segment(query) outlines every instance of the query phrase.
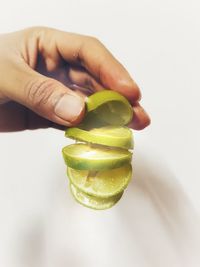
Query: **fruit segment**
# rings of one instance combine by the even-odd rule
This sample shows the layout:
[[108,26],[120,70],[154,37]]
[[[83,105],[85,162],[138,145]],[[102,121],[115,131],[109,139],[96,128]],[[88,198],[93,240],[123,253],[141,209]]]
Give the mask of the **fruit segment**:
[[112,169],[117,168],[131,161],[131,157],[132,153],[127,150],[123,149],[116,149],[118,148],[112,149],[111,148],[104,146],[92,146],[87,144],[79,143],[78,144],[74,144],[67,146],[63,148],[63,156],[67,166],[78,170],[97,170],[95,171],[101,170]]
[[113,147],[117,147],[127,149],[132,149],[133,147],[133,143],[132,132],[128,127],[112,126],[105,126],[105,127],[90,129],[92,130],[86,130],[75,127],[67,129],[65,133],[65,136],[73,139],[90,143],[94,144],[98,144]]
[[123,194],[123,192],[119,193],[119,194],[109,198],[101,198],[93,196],[88,195],[78,189],[72,184],[70,184],[70,187],[72,194],[76,200],[77,201],[81,204],[89,208],[95,209],[98,210],[104,210],[110,208],[114,205],[119,201]]
[[80,190],[85,193],[94,196],[103,198],[107,198],[115,195],[123,191],[127,186],[132,176],[132,168],[130,164],[129,164],[122,166],[122,167],[111,170],[101,171],[76,170],[68,167],[67,172],[67,174],[69,178],[71,183]]
[[131,120],[133,116],[133,110],[130,104],[127,99],[118,93],[110,90],[104,90],[96,93],[92,95],[88,98],[87,105],[87,110],[89,113],[92,112],[96,114],[99,119],[105,122],[106,124],[122,126],[128,124]]

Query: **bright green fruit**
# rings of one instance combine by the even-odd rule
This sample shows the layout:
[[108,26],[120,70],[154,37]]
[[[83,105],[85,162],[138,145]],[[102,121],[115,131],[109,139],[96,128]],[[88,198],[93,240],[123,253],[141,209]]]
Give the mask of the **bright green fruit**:
[[85,144],[79,143],[75,144],[64,147],[62,151],[65,162],[67,166],[73,168],[73,169],[84,170],[97,170],[95,171],[101,170],[112,169],[117,168],[121,166],[130,162],[132,154],[127,150],[118,148],[112,149],[108,147],[100,146],[93,146]]
[[132,176],[132,168],[130,164],[128,164],[118,168],[110,170],[99,171],[77,170],[68,167],[67,169],[67,173],[71,183],[77,188],[83,192],[90,195],[97,197],[106,198],[116,195],[122,192],[127,186]]
[[72,194],[77,201],[81,204],[87,207],[98,210],[102,210],[110,208],[117,203],[122,196],[123,195],[123,191],[119,194],[109,198],[101,198],[93,196],[88,195],[81,191],[72,184],[70,184],[70,187]]
[[127,150],[133,148],[132,137],[132,131],[125,126],[132,120],[133,114],[133,110],[128,100],[118,93],[111,90],[103,90],[92,95],[87,98],[86,107],[87,111],[84,120],[79,124],[78,128],[69,128],[66,132],[65,136],[85,143],[78,143],[62,148],[63,156],[68,168],[67,172],[70,180],[70,185],[71,191],[76,200],[83,205],[95,209],[106,209],[112,207],[120,199],[132,176],[131,160],[132,154]]
[[73,139],[86,142],[91,143],[109,146],[112,147],[118,147],[128,149],[132,149],[133,147],[133,143],[132,132],[129,128],[125,127],[115,126],[106,126],[104,127],[91,129],[89,131],[78,128],[68,128],[65,133],[65,136]]
[[80,128],[85,130],[89,130],[95,128],[100,128],[108,125],[108,124],[104,122],[96,115],[95,114],[94,112],[90,112],[88,113],[87,113],[83,120],[78,126]]
[[[88,97],[86,105],[88,114],[92,113],[94,117],[90,116],[91,118],[90,117],[91,122],[95,121],[96,116],[98,121],[99,120],[107,124],[114,125],[118,125],[122,126],[127,124],[132,120],[133,114],[133,110],[130,104],[127,99],[118,93],[114,91],[110,90],[104,90],[96,93]],[[86,123],[87,121],[87,115],[86,117]]]

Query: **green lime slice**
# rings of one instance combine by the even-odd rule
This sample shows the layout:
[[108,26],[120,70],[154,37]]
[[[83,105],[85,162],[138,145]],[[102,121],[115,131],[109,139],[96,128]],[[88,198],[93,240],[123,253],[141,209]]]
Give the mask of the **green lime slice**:
[[71,183],[84,193],[97,197],[105,198],[113,196],[118,194],[123,191],[127,186],[129,183],[132,176],[132,168],[130,164],[128,164],[118,168],[110,170],[99,171],[77,170],[68,167],[67,170],[67,174],[69,178]]
[[110,208],[117,203],[122,196],[123,195],[123,191],[119,194],[109,198],[101,198],[93,196],[88,195],[81,191],[72,184],[70,184],[70,188],[73,196],[74,196],[75,200],[79,202],[81,204],[87,207],[98,210],[102,210]]
[[[90,123],[92,122],[91,121],[95,121],[95,117],[102,122],[102,121],[107,124],[114,125],[118,125],[122,126],[127,124],[132,120],[133,114],[133,110],[130,104],[127,99],[118,93],[114,91],[110,90],[104,90],[96,93],[88,97],[86,105],[87,107],[87,112],[90,113],[92,112],[93,116],[92,117],[90,116]],[[86,124],[87,122],[87,115],[86,117]]]
[[73,169],[84,170],[102,170],[118,168],[119,167],[130,162],[131,161],[132,153],[127,150],[118,148],[110,149],[109,147],[99,146],[95,146],[79,143],[78,144],[74,144],[64,147],[62,151],[65,162],[67,166],[73,168]]
[[92,129],[88,131],[78,128],[68,128],[65,133],[65,136],[73,139],[86,142],[91,143],[109,146],[112,147],[118,147],[128,149],[132,149],[133,147],[133,143],[132,132],[129,128],[125,127],[115,126],[104,126],[106,127],[96,128]]
[[101,118],[94,114],[96,113],[93,112],[88,112],[90,113],[86,113],[86,115],[83,120],[78,126],[78,127],[82,129],[89,130],[94,128],[98,128],[103,127],[108,125],[108,124],[101,120]]

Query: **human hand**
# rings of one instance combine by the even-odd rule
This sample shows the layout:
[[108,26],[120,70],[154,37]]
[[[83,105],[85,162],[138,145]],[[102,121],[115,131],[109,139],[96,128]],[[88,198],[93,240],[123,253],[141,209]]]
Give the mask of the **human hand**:
[[141,96],[139,88],[125,69],[96,38],[70,33],[63,32],[58,30],[42,27],[33,27],[18,32],[0,35],[0,131],[17,131],[21,130],[51,127],[61,128],[78,124],[84,117],[85,108],[84,97],[94,91],[105,89],[109,89],[117,91],[126,97],[132,105],[134,110],[134,118],[129,127],[139,130],[146,127],[150,122],[149,117],[139,103]]

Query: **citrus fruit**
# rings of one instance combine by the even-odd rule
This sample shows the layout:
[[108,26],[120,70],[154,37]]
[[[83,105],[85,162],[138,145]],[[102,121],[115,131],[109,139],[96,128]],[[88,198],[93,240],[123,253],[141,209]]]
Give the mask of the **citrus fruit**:
[[76,143],[78,144],[74,144],[64,147],[62,151],[65,162],[67,165],[69,167],[80,170],[98,170],[113,169],[121,166],[130,162],[131,160],[131,155],[132,155],[128,150],[116,148],[112,149],[108,148],[110,147],[100,146],[94,146],[86,144],[80,143]]
[[72,194],[76,200],[77,201],[81,204],[87,207],[98,210],[102,210],[110,208],[117,203],[122,196],[123,195],[123,191],[117,195],[107,198],[101,198],[93,196],[88,195],[81,191],[72,184],[70,184],[70,187]]
[[97,197],[105,198],[113,196],[118,194],[124,190],[127,186],[132,176],[132,168],[130,164],[128,164],[118,168],[110,170],[99,171],[77,170],[68,167],[67,172],[69,178],[71,183],[77,188],[81,191],[87,194]]
[[[118,93],[110,90],[103,90],[94,94],[87,98],[86,106],[87,106],[87,113],[91,113],[95,116],[99,118],[97,119],[106,123],[106,124],[113,125],[118,125],[122,126],[128,124],[131,120],[133,116],[133,110],[130,104],[127,99]],[[86,117],[87,119],[87,114]]]
[[73,139],[90,143],[105,145],[105,146],[118,147],[128,149],[132,149],[133,147],[133,143],[132,132],[128,127],[112,126],[105,126],[105,127],[90,129],[92,130],[85,130],[78,128],[75,127],[67,129],[65,133],[65,136]]

